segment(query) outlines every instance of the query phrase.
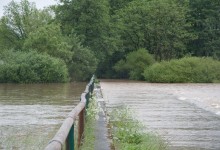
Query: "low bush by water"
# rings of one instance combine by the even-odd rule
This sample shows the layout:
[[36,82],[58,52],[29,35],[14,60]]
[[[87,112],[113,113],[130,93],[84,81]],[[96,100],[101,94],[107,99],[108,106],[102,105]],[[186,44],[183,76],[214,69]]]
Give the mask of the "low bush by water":
[[220,80],[220,61],[215,60],[211,58],[188,57],[187,57],[180,59],[176,59],[169,61],[165,61],[158,63],[154,64],[150,67],[146,68],[144,74],[145,80],[152,82],[167,83],[208,83],[219,82]]
[[68,81],[68,70],[66,64],[60,59],[52,57],[46,54],[40,54],[34,51],[28,52],[17,51],[17,52],[10,50],[12,51],[9,51],[1,52],[0,59],[0,82],[15,83],[24,83],[55,82],[64,82]]

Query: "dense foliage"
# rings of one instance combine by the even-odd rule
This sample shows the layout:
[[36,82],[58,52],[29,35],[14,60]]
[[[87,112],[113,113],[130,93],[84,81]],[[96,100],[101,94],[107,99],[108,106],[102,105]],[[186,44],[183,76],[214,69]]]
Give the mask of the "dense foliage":
[[169,61],[164,61],[160,63],[157,63],[153,65],[145,70],[144,75],[145,79],[151,82],[158,82],[173,83],[192,82],[207,83],[216,82],[220,82],[220,61],[213,60],[212,58],[206,58],[190,57],[186,57],[178,60],[177,59]]
[[16,52],[11,50],[9,51],[1,52],[0,59],[0,82],[19,83],[29,83],[50,82],[67,82],[68,80],[68,72],[66,64],[61,60],[56,58],[50,57],[51,56],[45,54],[43,55],[38,53],[34,51],[28,52]]
[[[39,54],[46,54],[52,58],[57,58],[63,61],[67,66],[70,78],[74,80],[87,80],[95,71],[98,77],[107,78],[120,78],[143,79],[143,74],[144,66],[152,65],[147,61],[142,61],[145,56],[141,54],[145,51],[153,56],[156,61],[161,61],[182,58],[186,56],[209,57],[220,60],[220,12],[219,14],[220,5],[219,0],[154,0],[60,0],[58,5],[40,10],[37,9],[34,3],[31,3],[27,0],[21,0],[20,3],[13,1],[6,6],[4,15],[0,20],[0,51],[13,49],[14,52],[21,51],[30,52],[34,51]],[[139,49],[143,50],[140,54]]]
[[131,79],[139,80],[143,80],[144,79],[143,75],[142,75],[146,67],[147,67],[153,64],[155,61],[152,55],[149,54],[146,49],[139,49],[139,50],[132,52],[131,52],[126,56],[125,60],[120,60],[114,67],[114,68],[117,72],[122,74],[122,75],[126,77],[127,76]]

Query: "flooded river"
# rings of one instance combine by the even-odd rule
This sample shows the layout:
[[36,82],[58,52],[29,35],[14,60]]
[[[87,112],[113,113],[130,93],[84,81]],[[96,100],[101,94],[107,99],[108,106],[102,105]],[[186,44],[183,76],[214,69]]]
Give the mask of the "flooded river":
[[74,108],[74,105],[78,104],[81,93],[85,90],[86,83],[75,83],[57,84],[0,84],[0,150],[37,150],[44,149],[48,142],[54,135],[69,112],[71,110]]
[[174,150],[220,150],[220,84],[156,84],[141,82],[103,80],[101,83],[102,90],[104,97],[107,102],[107,107],[115,107],[125,105],[129,107],[135,114],[138,120],[144,123],[146,128],[142,130],[156,132],[169,142],[169,149]]

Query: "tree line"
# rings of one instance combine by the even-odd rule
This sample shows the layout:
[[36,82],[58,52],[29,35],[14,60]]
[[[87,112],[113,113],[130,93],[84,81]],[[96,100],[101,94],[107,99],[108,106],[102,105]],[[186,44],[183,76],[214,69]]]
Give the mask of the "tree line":
[[[39,11],[34,3],[23,0],[19,3],[12,1],[9,5],[5,7],[5,12],[0,22],[0,74],[0,82],[62,82],[70,79],[77,80],[87,80],[95,71],[97,76],[104,78],[128,78],[142,80],[150,80],[145,78],[144,71],[148,67],[156,63],[189,57],[210,57],[215,61],[220,59],[220,4],[219,0],[117,0],[60,0],[59,4]],[[37,58],[33,60],[33,64],[41,63],[40,66],[46,66],[50,73],[57,69],[61,69],[60,78],[56,76],[56,81],[53,75],[39,73],[40,68],[36,69],[32,71],[39,80],[32,80],[24,81],[17,76],[15,80],[11,80],[11,75],[19,74],[24,65],[20,65],[12,58],[15,54],[28,59],[29,53],[35,53],[35,56],[41,58],[41,61]],[[63,67],[56,68],[56,65],[44,65],[44,63],[49,64],[48,61],[59,63]],[[15,66],[12,72],[3,70],[8,66]],[[32,65],[26,64],[26,68],[31,69]],[[47,80],[40,80],[46,78],[43,76],[47,76]]]

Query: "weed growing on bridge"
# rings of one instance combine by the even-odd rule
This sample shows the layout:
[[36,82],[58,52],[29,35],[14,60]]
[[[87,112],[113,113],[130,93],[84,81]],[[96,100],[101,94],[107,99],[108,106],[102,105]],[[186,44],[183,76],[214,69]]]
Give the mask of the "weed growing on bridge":
[[95,97],[94,96],[90,98],[89,109],[87,109],[85,129],[83,143],[81,147],[78,149],[83,150],[94,150],[95,136],[95,125],[96,121],[98,118],[98,114],[99,110],[97,102]]
[[165,141],[161,140],[163,139],[157,135],[153,133],[144,133],[141,129],[145,128],[141,123],[134,118],[131,112],[128,108],[123,107],[121,108],[116,108],[112,110],[111,111],[110,116],[110,120],[109,120],[112,131],[113,141],[116,148],[116,149],[125,150],[166,150],[167,148],[167,144],[166,146]]

